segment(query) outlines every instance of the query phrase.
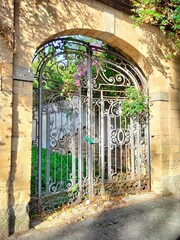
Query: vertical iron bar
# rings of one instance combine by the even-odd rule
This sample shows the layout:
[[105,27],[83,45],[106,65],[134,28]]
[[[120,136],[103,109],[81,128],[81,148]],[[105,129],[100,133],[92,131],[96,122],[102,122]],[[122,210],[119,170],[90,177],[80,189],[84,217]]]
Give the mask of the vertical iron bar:
[[46,115],[46,194],[50,193],[49,192],[49,187],[50,171],[50,128],[49,130],[50,126],[50,118],[49,107],[47,104]]
[[38,145],[38,207],[40,212],[41,202],[41,196],[42,180],[41,176],[42,174],[42,92],[41,79],[39,79],[39,97],[38,114]]
[[126,173],[128,170],[128,161],[127,148],[127,144],[125,144],[124,146],[125,150],[124,148],[125,152],[125,169],[124,169]]
[[[88,89],[87,93],[88,99],[88,138],[92,140],[92,103],[92,66],[91,56],[92,54],[90,47],[90,43],[87,48],[87,76],[88,80],[87,85]],[[93,163],[92,148],[92,144],[89,143],[88,146],[88,180],[89,182],[88,187],[88,191],[89,199],[91,200],[93,196]]]
[[137,134],[137,166],[138,174],[139,188],[139,192],[141,188],[141,164],[140,149],[141,145],[140,132],[139,116],[137,116],[136,128]]
[[122,165],[123,167],[122,160],[123,162],[122,153],[122,143],[120,143],[120,171],[122,174]]
[[69,180],[69,161],[68,163],[69,159],[69,154],[70,153],[66,152],[66,180]]
[[145,139],[146,148],[145,151],[146,149],[147,159],[147,173],[148,177],[147,175],[148,179],[148,189],[150,192],[151,186],[151,173],[150,158],[150,144],[149,140],[150,140],[149,123],[149,117],[148,113],[146,114],[145,129],[146,136]]
[[[97,177],[96,176],[96,171],[95,173],[96,167],[96,155],[95,144],[92,145],[93,157],[93,178]],[[95,139],[95,134],[96,130],[95,129],[96,125],[96,121],[95,110],[96,105],[95,105],[92,103],[93,104],[92,109],[93,109],[92,112],[93,110],[92,115],[92,122],[95,124],[91,127],[93,127],[92,131],[92,135],[94,136]]]
[[131,152],[131,175],[134,180],[135,167],[134,164],[134,159],[135,155],[134,154],[134,137],[133,124],[133,120],[134,119],[130,118],[130,142],[131,146],[130,144]]
[[[114,144],[114,148],[115,154],[114,152],[115,162],[115,173],[117,173],[117,141],[115,145]],[[114,124],[114,128],[117,129],[117,120],[116,115],[114,121],[115,121]]]
[[[85,108],[86,122],[85,132],[84,135],[88,135],[88,105],[86,101],[85,103]],[[86,149],[85,153],[86,159],[86,177],[88,177],[88,143],[86,140]]]
[[99,112],[98,119],[98,149],[99,147],[98,152],[98,157],[99,155],[98,160],[98,166],[99,172],[98,170],[99,174],[99,178],[101,175],[101,111],[100,106],[97,107],[99,108],[98,111]]
[[105,175],[104,177],[105,171],[105,166],[104,151],[104,106],[103,93],[101,90],[101,126],[100,124],[101,128],[101,136],[100,140],[101,144],[101,179],[102,183],[101,190],[101,194],[104,195],[105,191],[104,183]]
[[108,120],[107,118],[108,124],[108,180],[112,179],[111,178],[111,135],[110,137],[111,129],[111,118],[108,114]]
[[81,89],[81,87],[80,86],[79,91],[79,96],[78,100],[79,106],[79,110],[78,114],[79,114],[78,120],[79,118],[78,135],[78,175],[79,191],[79,199],[78,199],[81,203],[83,195],[82,190],[82,183],[83,173],[82,175],[83,167],[83,163],[84,159],[82,159],[82,117],[84,117],[82,107]]
[[[65,147],[67,147],[66,150],[66,169],[67,167],[66,172],[66,180],[69,180],[69,176],[70,178],[69,173],[69,155],[68,146]],[[69,116],[66,115],[66,125],[67,123],[66,128],[66,137],[69,138],[70,136],[69,137],[69,132],[68,131],[70,127],[69,128],[69,123],[68,119],[69,121]],[[65,107],[64,108],[65,110]]]
[[[119,146],[120,150],[120,154],[119,152],[120,156],[120,171],[122,174],[122,159],[123,161],[122,156],[122,142],[120,142],[120,148]],[[122,122],[121,114],[120,114],[119,119],[119,123],[120,127],[119,125],[119,131],[123,129]]]
[[72,124],[72,128],[73,126],[72,131],[72,177],[73,185],[75,185],[76,181],[76,157],[75,148],[76,144],[75,131],[76,130],[75,127],[76,116],[75,113],[75,107],[73,101],[72,103],[72,99],[71,97],[71,102],[73,109]]

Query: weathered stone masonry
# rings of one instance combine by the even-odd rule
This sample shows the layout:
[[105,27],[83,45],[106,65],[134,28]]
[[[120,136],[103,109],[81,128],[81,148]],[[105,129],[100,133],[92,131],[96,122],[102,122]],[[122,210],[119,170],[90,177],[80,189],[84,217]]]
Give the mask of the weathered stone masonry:
[[14,4],[12,0],[2,1],[0,8],[0,23],[2,27],[8,25],[9,29],[13,30],[13,34],[8,35],[13,46],[9,46],[8,41],[4,36],[0,35],[0,239],[5,237],[14,232],[28,231],[29,225],[28,205],[30,198],[31,152],[32,116],[32,87],[33,75],[31,69],[31,63],[35,51],[40,45],[57,36],[73,35],[78,34],[100,39],[119,49],[126,57],[133,60],[143,72],[148,82],[151,105],[150,132],[151,142],[151,164],[152,190],[158,193],[165,194],[172,194],[177,197],[180,197],[180,96],[180,57],[177,57],[170,61],[165,58],[167,53],[166,38],[156,27],[150,26],[133,29],[133,24],[127,14],[94,0],[89,1],[87,0],[47,0],[43,1],[37,0],[15,0]]

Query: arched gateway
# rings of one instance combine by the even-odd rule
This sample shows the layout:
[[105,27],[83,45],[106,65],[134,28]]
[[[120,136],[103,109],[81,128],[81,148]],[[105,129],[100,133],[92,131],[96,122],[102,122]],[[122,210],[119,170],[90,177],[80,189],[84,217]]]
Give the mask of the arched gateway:
[[147,96],[147,88],[146,81],[137,67],[113,49],[99,41],[95,44],[90,44],[85,37],[73,38],[65,37],[53,40],[40,47],[36,52],[33,63],[35,71],[33,119],[33,159],[31,187],[32,199],[38,199],[41,207],[51,207],[60,205],[65,202],[71,203],[75,201],[80,201],[85,198],[91,199],[93,195],[101,193],[120,194],[127,192],[133,192],[150,189],[149,139],[148,120],[147,113],[131,116],[125,115],[123,111],[123,102],[127,97],[124,93],[130,88],[142,90]]

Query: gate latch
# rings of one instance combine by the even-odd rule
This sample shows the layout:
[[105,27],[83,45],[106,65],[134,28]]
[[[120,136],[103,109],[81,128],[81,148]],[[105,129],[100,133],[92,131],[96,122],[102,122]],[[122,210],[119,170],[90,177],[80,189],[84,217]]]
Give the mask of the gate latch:
[[95,143],[94,138],[92,139],[90,139],[86,134],[85,139],[88,143],[93,144]]

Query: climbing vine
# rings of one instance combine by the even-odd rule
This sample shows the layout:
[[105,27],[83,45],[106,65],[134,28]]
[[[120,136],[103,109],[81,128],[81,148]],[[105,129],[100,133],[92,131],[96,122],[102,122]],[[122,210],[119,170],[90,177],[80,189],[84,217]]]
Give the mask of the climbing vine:
[[131,18],[136,21],[135,22],[135,26],[142,25],[140,24],[148,23],[159,26],[160,30],[164,32],[164,33],[168,33],[169,35],[175,43],[176,51],[170,54],[169,58],[176,54],[180,51],[180,0],[132,0],[133,5],[133,9],[131,10],[135,13],[134,14]]
[[133,87],[130,87],[125,90],[125,95],[126,99],[122,102],[121,112],[122,110],[122,116],[131,117],[133,117],[137,115],[138,114],[140,114],[148,112],[148,103],[147,105],[148,97],[143,93],[144,92]]

